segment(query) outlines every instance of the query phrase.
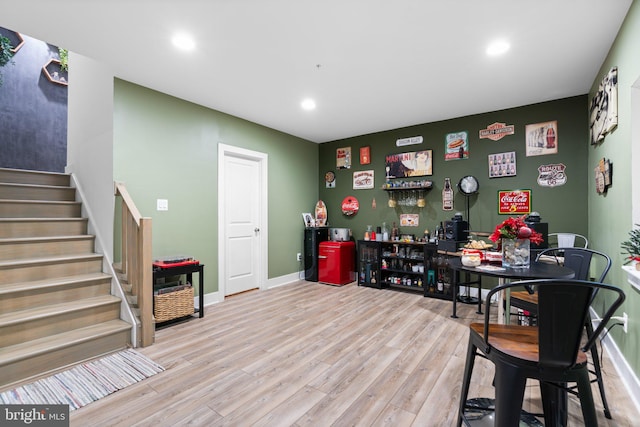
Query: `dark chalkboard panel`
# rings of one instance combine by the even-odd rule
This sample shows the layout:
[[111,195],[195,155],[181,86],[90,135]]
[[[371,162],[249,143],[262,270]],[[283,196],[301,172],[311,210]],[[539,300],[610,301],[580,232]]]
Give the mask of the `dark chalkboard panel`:
[[[0,70],[3,75],[3,84],[0,88],[0,167],[60,172],[64,172],[66,163],[67,115],[67,87],[50,82],[42,71],[43,66],[52,58],[57,58],[58,52],[56,47],[22,34],[24,43],[20,50],[14,55],[13,64],[8,64]],[[5,29],[0,27],[0,34],[7,34]]]

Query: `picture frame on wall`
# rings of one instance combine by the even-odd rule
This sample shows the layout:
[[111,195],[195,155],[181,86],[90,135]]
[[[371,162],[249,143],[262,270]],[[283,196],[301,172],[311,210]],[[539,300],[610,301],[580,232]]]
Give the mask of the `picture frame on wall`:
[[343,147],[336,149],[336,169],[351,169],[351,147]]
[[365,146],[360,148],[360,164],[362,165],[366,165],[371,163],[370,146]]
[[555,154],[558,152],[558,125],[557,120],[533,124],[529,124],[525,126],[526,144],[526,157],[533,156]]
[[390,154],[386,156],[385,161],[386,177],[387,179],[423,176],[430,176],[433,172],[433,154],[432,150],[421,150],[423,151]]
[[508,152],[489,154],[488,158],[489,178],[494,178],[514,176],[517,174],[516,161],[516,155],[515,150],[511,152]]
[[370,189],[374,188],[374,170],[367,170],[365,171],[361,171],[353,172],[353,190],[364,189]]

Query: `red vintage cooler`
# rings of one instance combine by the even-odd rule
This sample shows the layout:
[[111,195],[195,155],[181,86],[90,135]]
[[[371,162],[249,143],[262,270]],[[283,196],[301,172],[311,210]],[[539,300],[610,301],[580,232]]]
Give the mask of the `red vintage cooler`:
[[350,283],[355,280],[355,243],[351,241],[342,242],[334,241],[326,241],[320,243],[319,247],[318,266],[318,281],[323,283],[340,286]]

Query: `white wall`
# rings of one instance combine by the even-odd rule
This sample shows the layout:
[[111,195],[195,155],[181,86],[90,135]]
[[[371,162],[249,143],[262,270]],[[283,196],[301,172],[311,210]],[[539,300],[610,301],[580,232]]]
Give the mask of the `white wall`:
[[104,249],[109,262],[113,259],[114,190],[113,181],[113,73],[102,64],[81,55],[69,52],[68,120],[67,172],[74,174],[85,198],[83,206],[92,213],[94,226],[91,232],[96,235]]

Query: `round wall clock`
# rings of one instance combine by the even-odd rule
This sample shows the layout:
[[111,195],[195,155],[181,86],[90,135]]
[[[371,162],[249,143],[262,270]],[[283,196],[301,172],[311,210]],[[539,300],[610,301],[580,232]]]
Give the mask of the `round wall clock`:
[[479,189],[479,183],[476,177],[469,175],[464,177],[459,181],[458,186],[459,190],[465,195],[468,196],[477,193]]

